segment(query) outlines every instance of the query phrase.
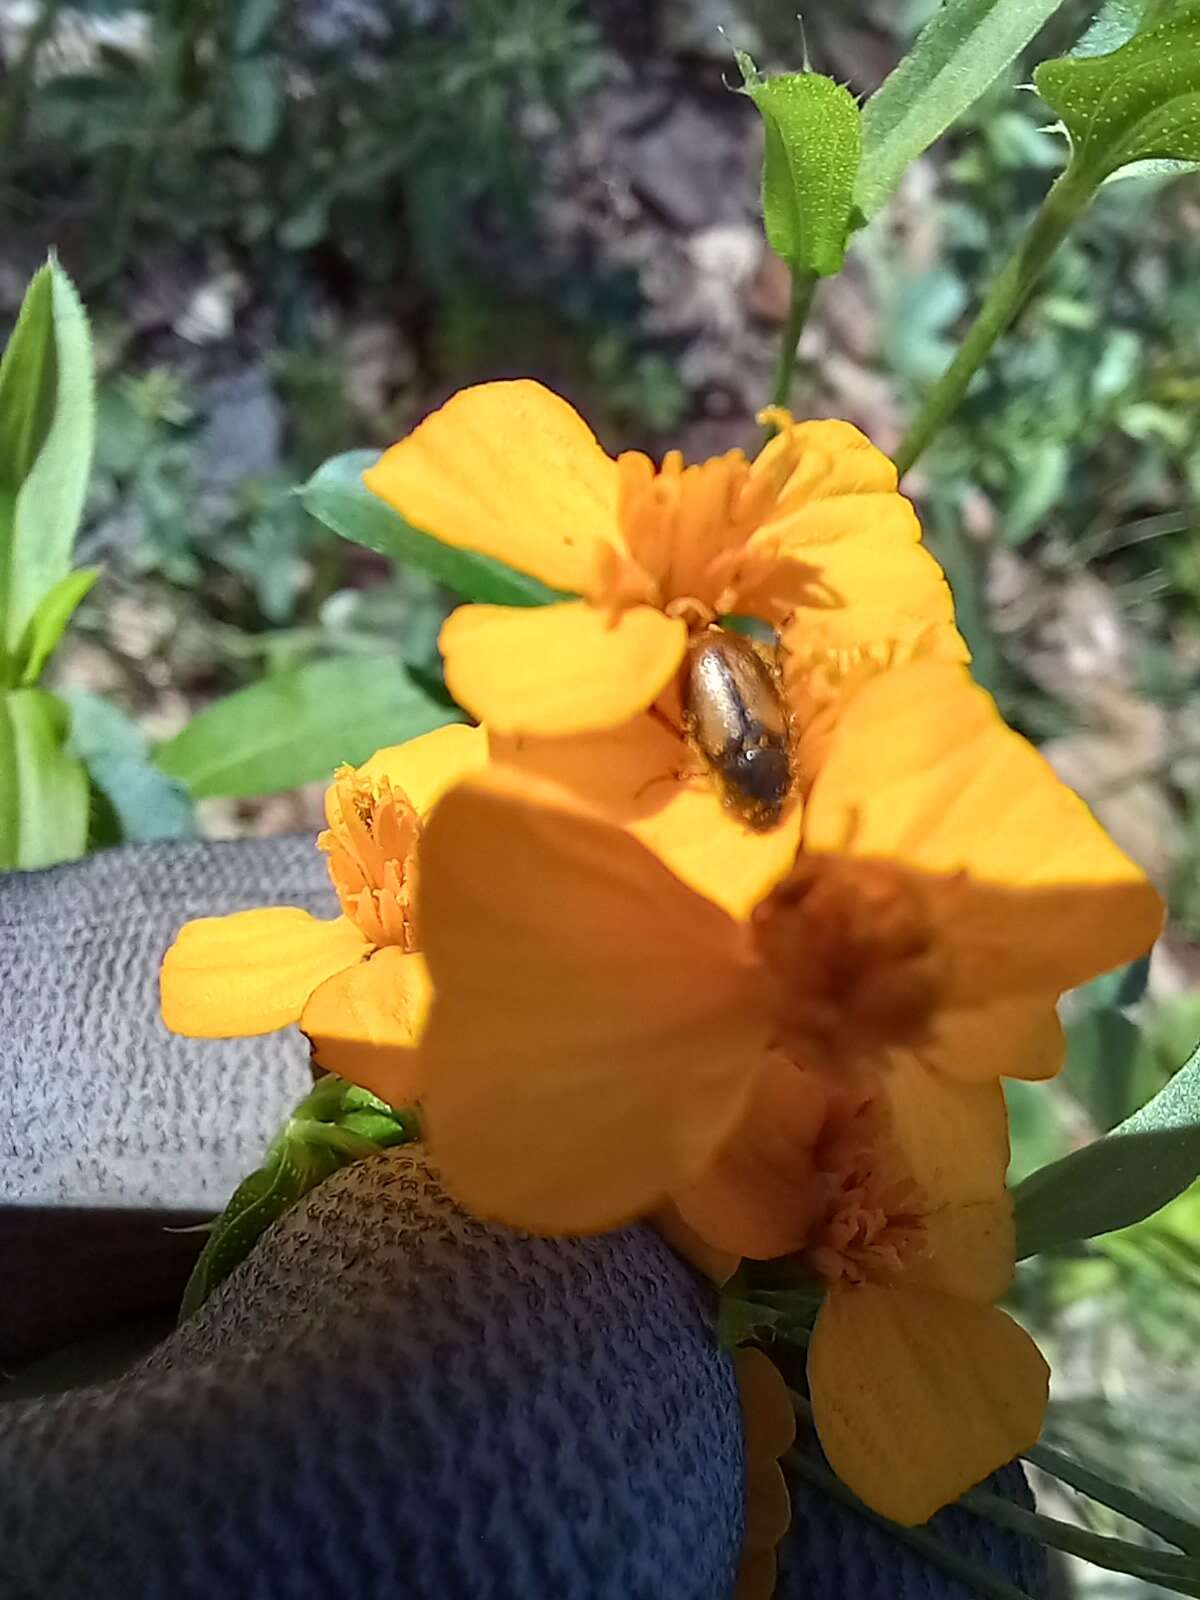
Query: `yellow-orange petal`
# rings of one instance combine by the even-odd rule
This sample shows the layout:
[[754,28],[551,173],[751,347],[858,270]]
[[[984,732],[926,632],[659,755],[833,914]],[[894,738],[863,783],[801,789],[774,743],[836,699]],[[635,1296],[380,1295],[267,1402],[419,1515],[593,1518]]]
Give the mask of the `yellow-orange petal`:
[[620,544],[617,520],[617,468],[571,405],[533,380],[486,383],[460,391],[392,448],[363,477],[368,488],[399,511],[413,525],[446,544],[491,556],[560,590],[589,593],[601,549]]
[[739,1254],[718,1249],[705,1241],[684,1221],[678,1209],[671,1200],[667,1200],[648,1217],[665,1242],[685,1260],[718,1287],[723,1286],[734,1274],[742,1262]]
[[461,606],[444,623],[440,638],[448,688],[459,704],[499,735],[560,736],[616,727],[645,710],[671,682],[683,659],[688,634],[684,622],[642,605],[611,615],[582,601],[527,609],[481,605]]
[[910,503],[897,493],[863,493],[814,501],[756,532],[747,545],[747,556],[775,548],[775,562],[762,573],[757,586],[739,597],[739,607],[777,623],[792,616],[791,628],[802,628],[805,617],[812,616],[831,645],[843,650],[878,639],[880,613],[898,614],[929,624],[953,623],[952,597],[940,566],[920,541],[921,529]]
[[922,1059],[940,1072],[975,1084],[998,1075],[1035,1081],[1053,1077],[1063,1065],[1067,1046],[1057,1011],[1055,995],[1035,994],[1012,998],[991,997],[969,1007],[943,1009],[934,1019],[932,1039],[920,1049]]
[[431,1150],[451,1190],[476,1214],[546,1233],[595,1232],[648,1212],[706,1163],[740,1113],[768,1032],[738,923],[687,888],[627,833],[589,819],[530,803],[520,782],[498,770],[453,789],[434,811],[423,841],[421,910],[424,946],[435,988],[434,1006],[422,1042],[425,1112]]
[[193,1037],[217,1038],[256,1035],[273,1031],[296,1021],[313,990],[333,974],[364,959],[372,947],[346,917],[322,921],[296,906],[252,909],[220,917],[198,919],[185,924],[164,957],[160,974],[162,1020],[171,1031]]
[[710,776],[688,744],[657,716],[646,714],[605,732],[560,739],[492,739],[492,758],[543,782],[564,801],[617,824],[634,835],[688,885],[741,919],[792,869],[803,819],[798,799],[787,806],[777,828],[755,832],[721,804]]
[[779,1460],[795,1440],[795,1418],[787,1385],[777,1368],[763,1352],[745,1347],[735,1352],[735,1369],[743,1420],[745,1490],[745,1530],[734,1600],[752,1596],[770,1596],[771,1589],[762,1585],[774,1576],[774,1550],[791,1523],[791,1501]]
[[744,1551],[739,1561],[732,1600],[770,1600],[775,1593],[777,1581],[777,1560],[774,1548],[767,1550]]
[[402,791],[418,814],[424,816],[450,787],[471,773],[480,770],[488,761],[488,737],[485,729],[458,723],[439,728],[402,744],[377,751],[358,770],[358,776],[374,781],[385,779]]
[[1015,1268],[1015,1227],[1012,1199],[1003,1189],[990,1198],[964,1203],[948,1203],[922,1218],[922,1251],[905,1264],[904,1287],[933,1290],[990,1306],[1008,1290]]
[[300,1018],[300,1027],[312,1043],[314,1059],[319,1065],[368,1090],[395,1107],[410,1104],[420,1092],[418,1041],[431,1003],[432,991],[424,958],[390,946],[376,951],[368,960],[330,977],[312,993]]
[[753,475],[772,472],[779,458],[792,458],[794,463],[777,495],[772,517],[783,517],[811,502],[849,495],[896,492],[899,477],[894,463],[858,428],[842,419],[815,419],[795,423],[783,408],[771,408],[759,416],[759,421],[779,423],[779,431],[763,448],[754,462]]
[[795,1443],[796,1429],[795,1414],[786,1382],[779,1370],[766,1354],[751,1347],[742,1347],[735,1352],[735,1373],[742,1412],[745,1461],[759,1465],[776,1461]]
[[874,1090],[886,1112],[889,1134],[907,1170],[934,1207],[993,1199],[1003,1194],[1009,1159],[1008,1119],[1003,1090],[996,1078],[971,1084],[946,1077],[907,1052],[896,1052],[887,1071],[880,1075]]
[[822,1130],[828,1098],[822,1079],[778,1055],[769,1057],[760,1070],[741,1119],[700,1177],[672,1194],[683,1221],[710,1246],[753,1259],[771,1259],[799,1249],[805,1243],[824,1198],[823,1181],[814,1164],[813,1149]]
[[1044,1359],[1026,1332],[997,1308],[920,1289],[867,1285],[830,1291],[819,1312],[809,1346],[808,1373],[816,1429],[826,1456],[842,1481],[875,1511],[904,1525],[922,1524],[939,1509],[1037,1441],[1045,1413],[1049,1373]]
[[930,659],[877,675],[849,701],[837,719],[805,810],[805,849],[889,858],[941,879],[930,886],[953,956],[951,1003],[1065,989],[1144,952],[1161,927],[1162,906],[1140,870],[1115,846],[1085,807],[1027,742],[1005,726],[990,696],[953,664]]

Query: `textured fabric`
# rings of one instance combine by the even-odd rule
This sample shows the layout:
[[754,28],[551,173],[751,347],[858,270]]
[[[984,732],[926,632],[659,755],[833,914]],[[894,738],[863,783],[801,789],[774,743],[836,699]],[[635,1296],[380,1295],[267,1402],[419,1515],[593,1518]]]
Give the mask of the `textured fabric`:
[[[193,1320],[128,1377],[56,1399],[0,1404],[0,1600],[168,1600],[227,1595],[236,1600],[423,1600],[433,1596],[725,1600],[741,1539],[741,1429],[729,1363],[715,1349],[712,1294],[646,1227],[588,1240],[535,1240],[472,1222],[442,1192],[419,1151],[405,1149],[343,1171],[285,1217]],[[229,1046],[169,1040],[157,1023],[153,972],[179,920],[275,899],[327,910],[320,863],[307,840],[124,851],[51,873],[0,880],[0,1061],[8,1199],[220,1204],[308,1080],[298,1042],[283,1035]],[[942,1577],[870,1523],[796,1484],[794,1530],[783,1551],[779,1600],[971,1600],[969,1590]],[[939,1520],[958,1546],[1040,1598],[1046,1590],[1040,1553],[958,1511]],[[0,1255],[5,1302],[30,1291]],[[996,1479],[1014,1498],[1028,1495],[1018,1468]],[[73,1268],[52,1260],[48,1279]]]
[[296,904],[323,916],[338,914],[322,858],[307,837],[240,843],[121,848],[47,872],[0,875],[0,1195],[0,1202],[219,1208],[245,1173],[258,1163],[266,1142],[309,1084],[305,1043],[294,1030],[257,1040],[189,1041],[167,1033],[157,1015],[157,974],[160,958],[183,921],[274,902]]
[[399,1150],[336,1174],[276,1226],[270,1239],[138,1373],[107,1387],[0,1410],[0,1592],[51,1600],[209,1600],[210,1596],[432,1600],[460,1594],[506,1600],[711,1600],[728,1592],[740,1540],[741,1436],[731,1366],[715,1347],[712,1294],[648,1227],[567,1243],[519,1237],[469,1220],[431,1179],[420,1153]]
[[[924,1558],[873,1524],[833,1503],[810,1487],[792,1482],[793,1521],[791,1531],[781,1548],[776,1600],[885,1600],[979,1600],[979,1591],[932,1568]],[[989,1568],[1035,1600],[1049,1594],[1049,1579],[1045,1549],[1033,1541],[1021,1539],[962,1510],[950,1508],[936,1515],[927,1527],[962,1554]],[[1033,1510],[1034,1500],[1020,1464],[1013,1463],[992,1477],[985,1487]]]

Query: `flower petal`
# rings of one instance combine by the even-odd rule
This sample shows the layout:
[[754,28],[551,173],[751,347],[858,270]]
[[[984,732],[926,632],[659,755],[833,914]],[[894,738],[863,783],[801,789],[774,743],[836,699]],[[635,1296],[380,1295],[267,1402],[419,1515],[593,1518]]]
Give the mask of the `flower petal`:
[[710,1245],[685,1223],[676,1206],[669,1199],[647,1217],[664,1240],[674,1251],[720,1288],[738,1271],[742,1258],[736,1253],[720,1250]]
[[740,597],[739,607],[777,622],[794,613],[793,627],[800,628],[809,615],[822,629],[829,644],[841,649],[878,639],[879,614],[898,614],[932,624],[954,622],[953,600],[941,567],[921,542],[921,526],[909,501],[895,491],[856,490],[805,501],[760,529],[748,543],[748,554],[773,545],[778,560],[756,587]]
[[795,1443],[796,1431],[795,1414],[786,1382],[779,1370],[766,1354],[752,1348],[740,1348],[735,1353],[734,1362],[743,1422],[744,1452],[747,1463],[763,1465],[777,1461]]
[[839,1477],[873,1510],[904,1525],[917,1525],[1037,1441],[1045,1413],[1049,1372],[1030,1336],[999,1309],[921,1290],[869,1285],[832,1291],[822,1304],[809,1346],[808,1371],[814,1417],[822,1448]]
[[620,543],[617,528],[617,467],[570,404],[533,381],[487,383],[458,392],[363,475],[366,485],[417,527],[445,544],[489,555],[560,590],[589,593],[600,548]]
[[1027,742],[1005,726],[991,699],[958,665],[924,660],[878,675],[845,704],[829,742],[805,812],[805,849],[890,858],[942,880],[930,882],[954,952],[954,994],[960,1002],[1072,987],[1145,951],[1161,927],[1162,905],[1142,873],[1111,841],[1085,807]]
[[821,1079],[777,1055],[769,1058],[760,1071],[741,1119],[708,1167],[692,1184],[674,1191],[672,1197],[684,1222],[705,1242],[719,1249],[763,1261],[798,1250],[806,1241],[825,1192],[813,1161],[813,1150],[822,1129],[827,1100]]
[[933,1039],[921,1048],[921,1059],[941,1072],[976,1084],[999,1075],[1036,1081],[1055,1076],[1063,1064],[1067,1047],[1053,994],[1034,994],[1008,998],[991,998],[970,1007],[943,1010],[935,1019]]
[[777,1577],[777,1561],[774,1549],[766,1550],[744,1551],[739,1561],[732,1600],[771,1600],[776,1591]]
[[370,1091],[397,1108],[411,1103],[420,1091],[417,1044],[433,995],[424,957],[387,946],[374,953],[368,960],[334,975],[313,991],[300,1018],[300,1027],[310,1040],[317,1064]]
[[649,1211],[705,1164],[739,1116],[767,1035],[741,928],[715,906],[693,893],[623,831],[531,801],[529,784],[496,770],[447,794],[430,820],[422,847],[421,917],[436,1001],[422,1043],[426,1122],[434,1156],[450,1187],[473,1213],[546,1233],[598,1231]]
[[721,804],[711,779],[691,747],[661,719],[649,713],[603,733],[551,740],[492,740],[493,759],[546,781],[567,805],[573,803],[630,831],[684,882],[741,919],[790,871],[798,846],[802,817],[798,801],[789,805],[776,829],[753,831]]
[[314,989],[332,975],[361,961],[372,949],[352,922],[344,917],[322,921],[296,906],[252,909],[222,917],[197,919],[184,925],[164,958],[159,980],[163,1021],[171,1031],[193,1037],[219,1038],[263,1034],[296,1022]]
[[527,609],[479,605],[463,606],[449,616],[439,636],[448,687],[458,703],[498,734],[566,735],[616,727],[649,707],[678,672],[686,647],[687,625],[652,608],[638,605],[612,616],[581,601]]
[[880,1076],[876,1089],[886,1108],[890,1132],[912,1177],[936,1205],[961,1204],[993,1199],[1003,1193],[1009,1158],[1008,1119],[1003,1091],[996,1078],[972,1084],[947,1078],[911,1055],[897,1053],[888,1070]]
[[485,729],[459,723],[445,726],[399,745],[380,750],[358,769],[359,776],[376,781],[384,777],[403,792],[416,811],[423,816],[429,813],[439,798],[458,781],[486,765],[488,758],[488,737]]
[[1007,1291],[1012,1281],[1015,1263],[1015,1226],[1011,1196],[1003,1190],[988,1199],[946,1205],[923,1218],[923,1254],[906,1265],[905,1286],[937,1291],[990,1306]]
[[[769,1597],[772,1590],[759,1587],[768,1570],[773,1575],[773,1551],[791,1523],[791,1502],[779,1459],[795,1441],[795,1417],[787,1385],[771,1359],[755,1349],[738,1349],[734,1358],[743,1422],[745,1477],[745,1533],[734,1598],[759,1594]],[[768,1569],[759,1558],[769,1552],[772,1558]]]

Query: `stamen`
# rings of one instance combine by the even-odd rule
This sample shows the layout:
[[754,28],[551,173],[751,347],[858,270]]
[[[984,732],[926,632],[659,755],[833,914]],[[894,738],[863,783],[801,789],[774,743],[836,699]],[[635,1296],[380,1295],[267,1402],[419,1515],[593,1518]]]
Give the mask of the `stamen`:
[[339,769],[326,801],[327,828],[318,838],[318,847],[327,854],[330,876],[345,915],[355,922],[365,937],[378,946],[393,945],[410,952],[418,947],[414,917],[417,847],[421,825],[417,814],[402,791],[393,788],[387,777],[372,781],[348,766]]

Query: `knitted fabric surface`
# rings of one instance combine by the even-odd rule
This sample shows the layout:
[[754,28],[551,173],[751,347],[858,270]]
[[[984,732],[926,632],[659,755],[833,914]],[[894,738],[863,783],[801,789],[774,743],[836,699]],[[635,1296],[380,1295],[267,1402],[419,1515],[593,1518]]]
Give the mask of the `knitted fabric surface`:
[[[132,1373],[113,1382],[0,1408],[0,1597],[33,1600],[233,1596],[254,1600],[447,1596],[720,1600],[730,1593],[742,1531],[741,1424],[729,1360],[716,1349],[714,1293],[645,1226],[589,1240],[537,1240],[474,1222],[445,1195],[420,1149],[400,1149],[333,1176],[282,1219],[196,1316]],[[191,1083],[180,1083],[178,1057],[161,1054],[153,1007],[130,951],[146,937],[124,921],[135,887],[161,882],[163,851],[122,852],[123,910],[107,916],[102,893],[89,902],[90,934],[72,946],[74,1010],[57,1014],[45,996],[8,992],[5,1037],[28,1063],[31,1030],[38,1028],[47,1096],[56,1082],[60,1104],[80,1095],[79,1057],[85,1041],[116,1025],[148,1104],[173,1106],[172,1137],[204,1166],[203,1045],[189,1045]],[[794,1531],[782,1553],[781,1600],[968,1600],[969,1595],[866,1520],[796,1483]],[[1041,1554],[959,1511],[937,1520],[959,1549],[989,1563],[1032,1595],[1045,1593]],[[43,1124],[41,1173],[84,1161],[82,1117]],[[219,902],[201,850],[187,852],[211,910],[245,903],[248,874]],[[258,878],[296,859],[289,842],[253,847]],[[220,1079],[257,1128],[256,1071],[240,1081]],[[997,1476],[996,1487],[1029,1503],[1016,1468]],[[3,887],[0,923],[20,943],[9,886]],[[135,1098],[128,1105],[130,1143],[148,1143]],[[173,917],[196,911],[184,887]],[[97,862],[69,870],[76,887]],[[38,903],[36,878],[18,890]],[[226,1104],[220,1127],[237,1120]]]

